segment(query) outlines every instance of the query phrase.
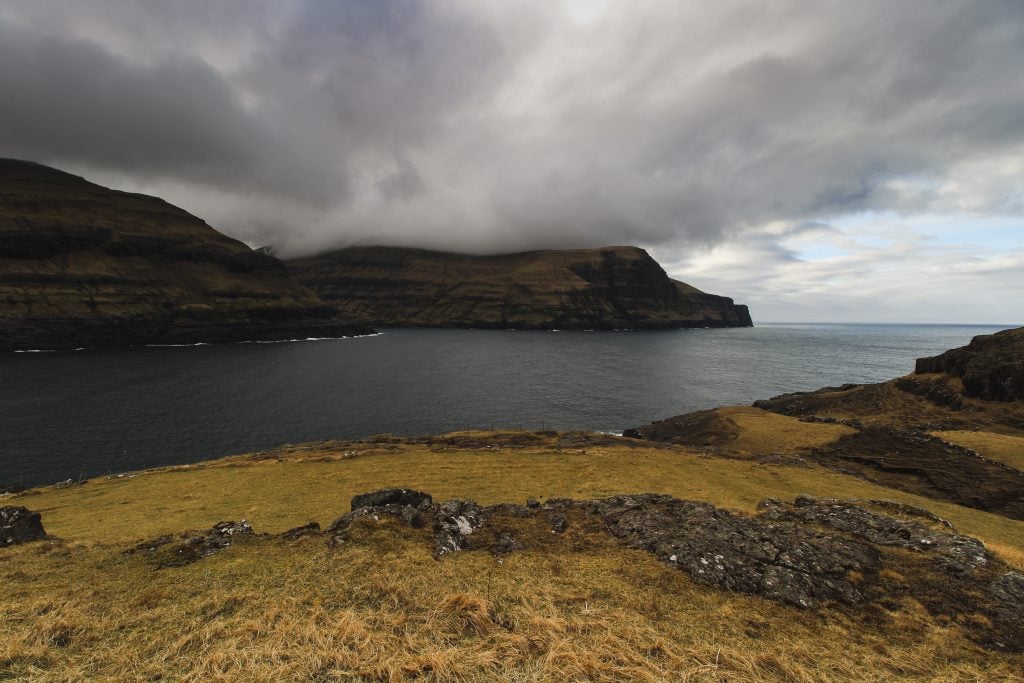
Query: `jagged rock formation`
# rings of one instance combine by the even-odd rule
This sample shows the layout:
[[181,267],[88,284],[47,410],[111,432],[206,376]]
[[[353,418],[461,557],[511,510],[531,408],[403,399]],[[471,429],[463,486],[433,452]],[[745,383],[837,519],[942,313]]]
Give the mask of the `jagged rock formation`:
[[660,265],[643,250],[635,247],[528,252],[488,256],[476,256],[393,247],[354,247],[323,255],[289,261],[290,273],[325,299],[337,305],[343,317],[373,325],[537,329],[621,329],[752,326],[747,306],[733,304],[732,299],[705,293],[668,277]]
[[1024,400],[1024,327],[1002,331],[992,335],[977,336],[966,346],[947,351],[937,356],[917,359],[915,373],[943,373],[960,378],[966,395],[976,398],[997,401],[1013,401]]
[[54,349],[162,343],[166,344],[343,336],[371,331],[366,327],[346,324],[337,319],[335,309],[289,277],[282,262],[217,232],[203,221],[158,198],[106,189],[70,174],[35,163],[0,159],[0,350]]

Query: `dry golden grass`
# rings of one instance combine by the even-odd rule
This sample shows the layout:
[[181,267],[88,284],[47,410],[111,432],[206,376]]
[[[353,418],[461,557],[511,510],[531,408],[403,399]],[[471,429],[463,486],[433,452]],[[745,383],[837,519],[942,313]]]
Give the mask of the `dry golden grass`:
[[882,614],[870,627],[837,611],[803,612],[751,597],[705,589],[646,553],[623,550],[597,538],[586,551],[521,552],[498,561],[485,552],[466,552],[435,561],[423,535],[385,521],[340,549],[331,549],[318,537],[292,543],[254,538],[192,565],[155,571],[141,556],[124,556],[117,548],[51,543],[12,548],[0,561],[4,590],[0,615],[0,677],[45,681],[81,680],[116,681],[332,680],[693,681],[887,681],[901,679],[1012,681],[1019,672],[1022,658],[985,652],[964,639],[958,628],[936,624],[914,601]]
[[728,407],[715,410],[721,417],[732,421],[739,430],[735,440],[721,445],[746,453],[776,453],[792,455],[806,449],[823,446],[833,442],[841,437],[856,432],[853,428],[841,424],[807,423],[795,418],[751,407]]
[[975,450],[984,457],[997,461],[1024,472],[1024,437],[1007,435],[984,431],[975,431],[959,430],[957,431],[941,431],[933,432],[934,435],[947,441]]
[[10,502],[41,512],[48,532],[68,540],[115,542],[131,541],[189,529],[206,528],[223,519],[248,519],[257,531],[277,533],[312,520],[325,524],[347,512],[352,495],[394,485],[428,491],[437,499],[468,498],[487,504],[559,497],[594,498],[623,493],[655,492],[750,512],[766,497],[790,499],[803,492],[822,497],[892,499],[924,507],[990,544],[1024,550],[1024,522],[890,489],[815,466],[786,466],[710,457],[682,447],[654,448],[620,445],[559,449],[557,438],[539,439],[536,445],[510,448],[500,435],[477,449],[433,444],[315,444],[285,448],[266,454],[234,457],[193,466],[143,472],[132,478],[91,480],[82,485],[59,489],[49,488],[12,498]]
[[[821,496],[887,498],[922,505],[983,540],[1009,562],[1024,569],[1024,523],[891,490],[821,469],[713,458],[682,448],[644,448],[617,444],[560,448],[554,436],[520,448],[507,447],[514,436],[464,435],[474,445],[386,443],[304,445],[197,465],[9,497],[4,502],[42,511],[48,531],[64,539],[0,550],[0,679],[49,680],[510,680],[514,681],[625,680],[672,681],[1019,680],[1024,658],[987,652],[968,642],[955,624],[941,624],[910,600],[869,620],[838,611],[806,612],[756,598],[704,588],[645,553],[621,549],[602,534],[562,545],[528,543],[529,549],[500,560],[477,550],[433,560],[425,533],[387,522],[358,526],[351,543],[332,549],[318,536],[290,543],[270,538],[247,538],[225,551],[188,566],[157,569],[143,556],[122,553],[135,540],[246,516],[258,531],[278,532],[313,519],[325,523],[346,511],[353,494],[396,484],[426,490],[439,499],[465,497],[488,503],[560,496],[593,497],[625,492],[658,491],[750,512],[763,497],[791,498],[801,491]],[[900,582],[895,572],[882,580]]]

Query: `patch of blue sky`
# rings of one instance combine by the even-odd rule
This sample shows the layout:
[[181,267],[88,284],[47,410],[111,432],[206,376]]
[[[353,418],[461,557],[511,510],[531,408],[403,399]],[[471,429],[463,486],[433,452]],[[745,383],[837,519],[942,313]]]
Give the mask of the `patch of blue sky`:
[[1024,250],[1024,216],[1010,216],[967,214],[924,214],[908,215],[888,211],[884,212],[866,212],[838,217],[831,221],[832,226],[864,246],[884,247],[909,232],[936,245],[958,247],[971,247],[994,252]]

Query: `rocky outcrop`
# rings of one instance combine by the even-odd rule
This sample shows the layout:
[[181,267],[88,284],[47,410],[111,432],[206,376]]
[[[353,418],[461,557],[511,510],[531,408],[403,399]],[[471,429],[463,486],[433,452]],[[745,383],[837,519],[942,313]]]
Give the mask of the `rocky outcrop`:
[[0,507],[0,547],[14,545],[46,538],[46,533],[41,522],[41,513],[33,512],[24,507],[9,507]]
[[731,299],[706,293],[669,278],[659,264],[642,249],[634,247],[529,252],[488,256],[478,256],[393,247],[354,247],[315,257],[294,260],[287,263],[293,276],[336,306],[343,317],[378,326],[402,326],[537,329],[622,329],[751,326],[751,319],[746,306],[734,304]]
[[240,521],[223,521],[216,524],[208,530],[197,532],[187,532],[177,537],[169,535],[144,541],[127,551],[126,555],[144,554],[157,569],[187,565],[226,549],[234,544],[241,538],[254,536],[254,531],[245,519]]
[[[372,541],[373,529],[389,520],[429,532],[436,557],[462,551],[487,551],[499,557],[518,551],[539,551],[561,543],[580,549],[601,533],[619,545],[653,554],[670,567],[684,571],[695,581],[719,589],[751,594],[804,609],[834,607],[865,615],[911,596],[935,615],[957,619],[975,640],[992,649],[1024,651],[1024,631],[1020,630],[1024,577],[990,554],[979,540],[956,532],[949,524],[925,510],[889,501],[850,501],[799,496],[792,504],[770,498],[759,504],[756,516],[737,514],[703,503],[657,494],[622,495],[596,500],[553,499],[542,503],[482,505],[460,499],[434,504],[426,494],[406,500],[406,491],[372,493],[385,504],[356,507],[325,530],[332,545]],[[964,615],[981,615],[985,618],[964,619]]]
[[1024,327],[1002,331],[995,334],[977,336],[966,346],[947,351],[937,356],[917,359],[915,373],[943,373],[957,377],[962,381],[964,394],[975,398],[994,401],[1024,401]]
[[369,327],[340,321],[336,309],[290,278],[283,263],[218,232],[201,220],[158,198],[106,189],[68,173],[30,162],[0,159],[0,350],[53,349],[350,336],[370,332]]
[[361,508],[374,507],[397,506],[418,508],[432,504],[432,499],[430,495],[413,490],[400,488],[398,489],[385,489],[355,496],[351,501],[351,510],[355,511]]

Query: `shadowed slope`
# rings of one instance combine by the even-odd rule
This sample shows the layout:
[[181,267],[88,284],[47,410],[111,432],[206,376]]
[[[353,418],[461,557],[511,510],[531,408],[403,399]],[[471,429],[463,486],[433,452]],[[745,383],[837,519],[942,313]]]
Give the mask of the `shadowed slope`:
[[284,264],[214,230],[201,220],[158,198],[106,189],[70,174],[35,163],[0,159],[0,350],[35,348],[68,348],[156,343],[186,343],[346,335],[369,330],[339,323],[334,310],[288,276]]

